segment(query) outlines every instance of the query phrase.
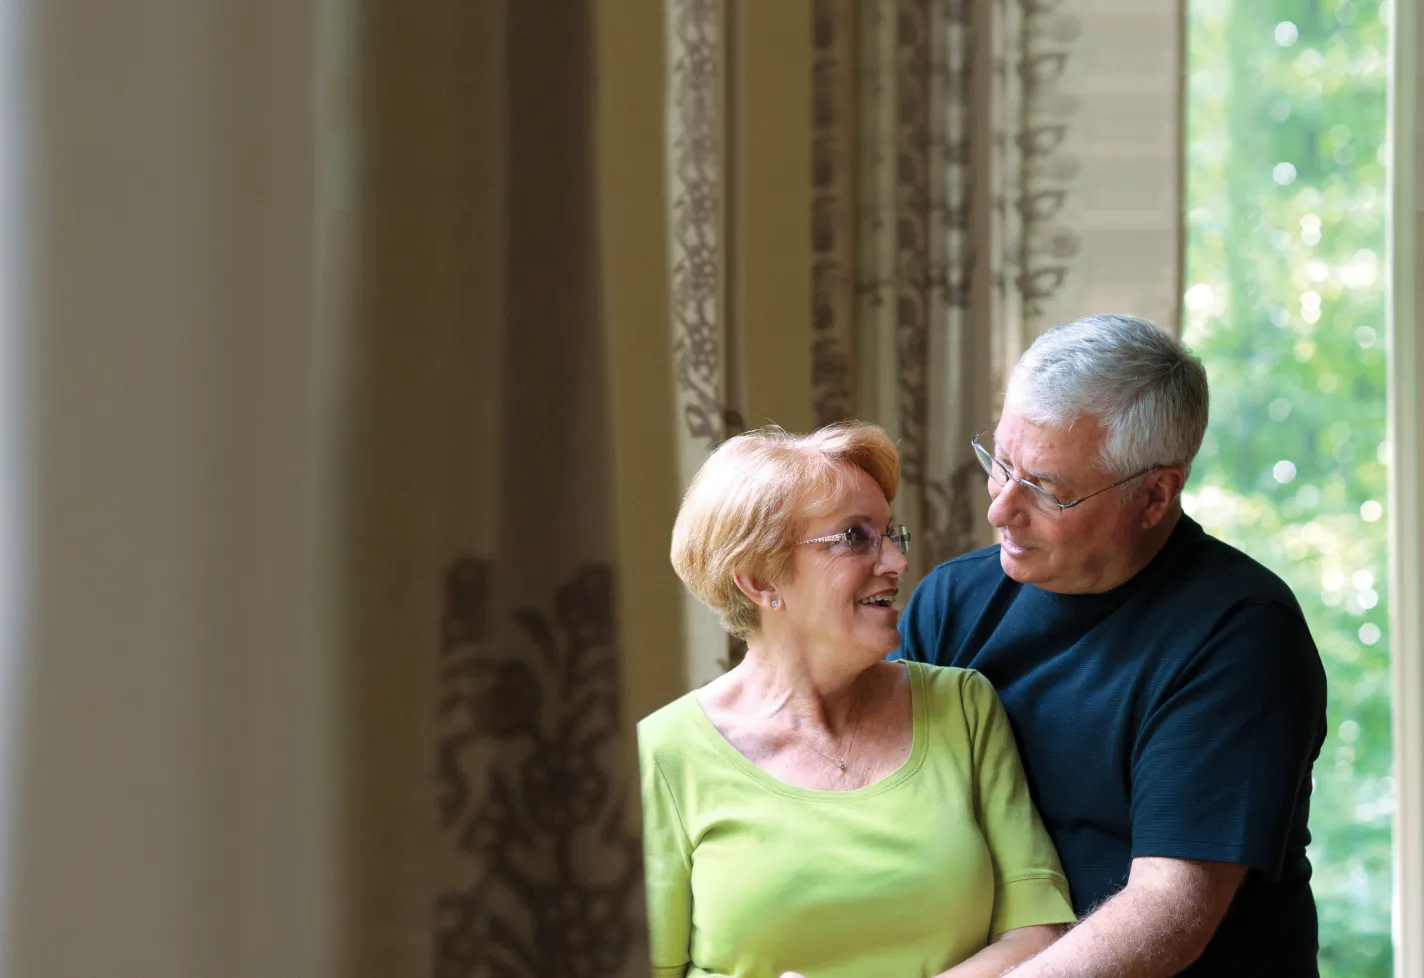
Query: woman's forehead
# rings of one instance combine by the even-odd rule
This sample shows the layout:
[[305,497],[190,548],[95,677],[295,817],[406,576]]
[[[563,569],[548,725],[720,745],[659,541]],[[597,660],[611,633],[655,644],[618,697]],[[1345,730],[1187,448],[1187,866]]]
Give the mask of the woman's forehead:
[[838,493],[806,513],[805,518],[808,523],[844,523],[853,522],[877,524],[889,518],[890,506],[880,486],[866,473],[857,469],[858,478],[846,482]]

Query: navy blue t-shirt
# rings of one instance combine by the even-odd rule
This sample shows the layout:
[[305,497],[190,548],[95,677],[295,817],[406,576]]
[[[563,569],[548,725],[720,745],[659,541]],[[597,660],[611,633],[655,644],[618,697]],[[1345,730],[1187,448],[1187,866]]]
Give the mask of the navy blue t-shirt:
[[1145,569],[1119,588],[1098,595],[1059,595],[1013,581],[1002,572],[997,545],[939,565],[916,589],[902,618],[900,658],[979,670],[996,686],[1016,733],[1032,794],[1064,864],[1077,914],[1084,915],[1120,890],[1137,855],[1226,862],[1249,867],[1242,887],[1205,953],[1183,976],[1317,976],[1317,924],[1306,849],[1312,766],[1325,736],[1325,678],[1319,655],[1294,595],[1276,575],[1183,516],[1163,549]]

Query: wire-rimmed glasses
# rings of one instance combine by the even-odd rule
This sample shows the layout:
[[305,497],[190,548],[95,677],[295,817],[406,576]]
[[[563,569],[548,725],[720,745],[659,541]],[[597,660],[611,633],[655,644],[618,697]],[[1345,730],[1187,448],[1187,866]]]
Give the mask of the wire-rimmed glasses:
[[971,443],[977,458],[993,485],[1001,489],[1011,481],[1028,490],[1028,496],[1037,510],[1051,517],[1059,518],[1063,511],[1079,505],[1089,499],[1113,489],[1162,467],[1161,465],[1154,465],[1117,481],[1102,489],[1071,500],[1062,500],[1035,483],[1013,476],[1004,462],[995,456],[980,442],[980,438],[988,433],[990,428],[973,436]]
[[894,543],[902,555],[909,553],[910,533],[906,527],[900,524],[892,525],[888,531],[883,532],[873,525],[865,524],[850,527],[841,533],[800,541],[798,545],[825,543],[843,543],[852,555],[863,556],[880,552],[883,539],[888,538]]

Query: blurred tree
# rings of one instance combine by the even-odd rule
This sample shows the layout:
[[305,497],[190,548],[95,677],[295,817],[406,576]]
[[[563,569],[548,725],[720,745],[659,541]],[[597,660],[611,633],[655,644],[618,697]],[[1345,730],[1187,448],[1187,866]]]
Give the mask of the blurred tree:
[[1385,142],[1389,3],[1378,0],[1191,0],[1189,5],[1188,226],[1185,338],[1204,360],[1212,381],[1212,421],[1183,502],[1206,529],[1260,559],[1287,580],[1299,598],[1324,659],[1329,679],[1329,734],[1315,769],[1311,855],[1321,923],[1321,973],[1326,978],[1387,978],[1393,972],[1390,930],[1391,819],[1395,805],[1391,766],[1389,639],[1386,578],[1388,549],[1384,263],[1386,204]]

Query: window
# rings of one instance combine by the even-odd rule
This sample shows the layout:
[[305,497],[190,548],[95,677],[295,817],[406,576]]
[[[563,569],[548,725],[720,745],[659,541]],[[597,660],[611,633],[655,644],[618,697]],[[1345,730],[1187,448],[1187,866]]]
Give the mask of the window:
[[1187,510],[1211,532],[1263,561],[1283,577],[1299,597],[1326,665],[1330,688],[1327,739],[1315,767],[1311,855],[1321,930],[1321,972],[1324,978],[1388,978],[1391,973],[1391,829],[1396,793],[1392,774],[1388,499],[1391,450],[1386,440],[1386,222],[1389,209],[1386,135],[1389,52],[1388,5],[1372,0],[1193,0],[1188,4],[1187,266],[1184,335],[1207,365],[1213,390],[1212,422],[1184,499]]

